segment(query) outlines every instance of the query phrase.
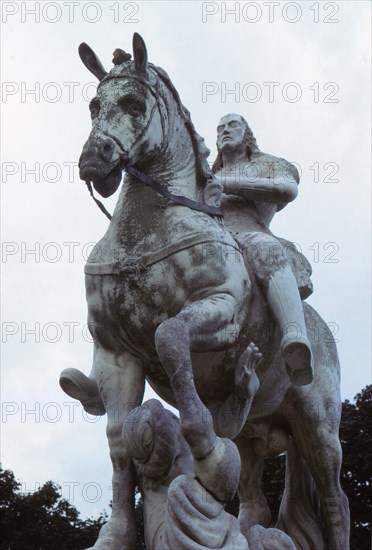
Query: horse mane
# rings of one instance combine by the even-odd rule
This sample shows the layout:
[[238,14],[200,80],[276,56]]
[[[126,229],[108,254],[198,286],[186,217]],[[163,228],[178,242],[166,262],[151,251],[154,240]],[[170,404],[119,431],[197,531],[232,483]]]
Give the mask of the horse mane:
[[179,94],[166,71],[162,68],[149,63],[149,66],[156,74],[168,89],[171,93],[178,107],[181,116],[190,135],[192,142],[196,159],[196,166],[199,185],[203,188],[205,187],[210,176],[210,167],[207,159],[210,153],[210,151],[205,144],[204,139],[197,132],[191,118],[190,112],[182,103]]

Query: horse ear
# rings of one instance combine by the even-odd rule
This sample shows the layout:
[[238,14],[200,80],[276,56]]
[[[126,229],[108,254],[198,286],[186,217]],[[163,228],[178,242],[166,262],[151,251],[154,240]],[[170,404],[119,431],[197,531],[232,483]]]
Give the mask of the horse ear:
[[81,43],[78,50],[79,51],[79,55],[83,63],[88,69],[92,73],[97,77],[100,82],[108,73],[102,65],[100,61],[96,55],[93,51],[86,43]]
[[145,73],[147,69],[148,58],[147,57],[147,51],[145,43],[142,38],[138,33],[134,33],[133,38],[133,51],[134,57],[135,67],[138,72]]

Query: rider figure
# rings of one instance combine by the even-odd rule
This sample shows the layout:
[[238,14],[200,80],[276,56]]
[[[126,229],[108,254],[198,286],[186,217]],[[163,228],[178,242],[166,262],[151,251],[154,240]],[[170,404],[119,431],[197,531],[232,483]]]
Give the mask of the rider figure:
[[287,258],[286,250],[281,243],[270,231],[269,224],[276,213],[297,197],[299,177],[295,167],[283,159],[260,152],[252,132],[244,118],[235,114],[228,114],[221,119],[217,128],[217,143],[218,155],[212,169],[216,181],[223,186],[222,206],[226,224],[242,244],[259,285],[268,303],[271,312],[280,327],[282,336],[281,349],[287,372],[293,384],[299,386],[311,383],[313,379],[312,354],[306,331],[303,309],[296,279]]

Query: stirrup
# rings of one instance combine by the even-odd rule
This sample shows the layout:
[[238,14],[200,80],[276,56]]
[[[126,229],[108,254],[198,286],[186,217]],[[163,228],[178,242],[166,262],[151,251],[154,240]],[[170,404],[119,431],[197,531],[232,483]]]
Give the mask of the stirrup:
[[281,350],[287,373],[293,385],[298,386],[303,386],[312,383],[314,376],[314,372],[312,362],[312,356],[310,344],[308,340],[303,338],[300,340],[296,340],[292,335],[287,335],[283,337],[281,344]]
[[90,414],[96,416],[103,416],[106,412],[104,404],[100,396],[96,382],[86,376],[80,371],[74,368],[67,368],[62,371],[59,382],[61,387],[65,393],[71,397],[80,401],[85,411]]

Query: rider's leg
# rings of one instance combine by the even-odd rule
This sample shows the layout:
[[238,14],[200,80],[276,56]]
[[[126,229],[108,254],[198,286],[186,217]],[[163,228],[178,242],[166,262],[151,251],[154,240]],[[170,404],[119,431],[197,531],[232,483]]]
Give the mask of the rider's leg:
[[302,304],[296,280],[288,261],[283,246],[273,235],[255,232],[244,235],[244,241],[248,258],[260,286],[268,302],[270,309],[282,332],[281,348],[287,372],[293,384],[299,386],[311,383],[313,379],[313,373],[311,347],[307,335]]
[[290,267],[286,266],[273,273],[269,280],[267,294],[267,298],[273,314],[282,329],[283,335],[281,345],[281,350],[286,366],[286,370],[293,384],[299,386],[311,383],[313,379],[312,357],[310,344],[308,340],[301,301],[296,281],[294,276]]

